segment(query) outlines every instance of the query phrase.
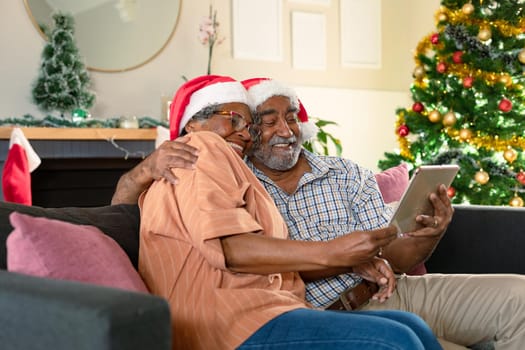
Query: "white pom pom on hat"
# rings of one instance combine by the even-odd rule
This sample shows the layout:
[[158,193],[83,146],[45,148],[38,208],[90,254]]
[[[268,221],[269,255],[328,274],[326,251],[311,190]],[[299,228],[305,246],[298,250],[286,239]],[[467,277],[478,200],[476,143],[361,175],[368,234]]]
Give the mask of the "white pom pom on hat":
[[252,78],[241,81],[243,86],[247,89],[251,99],[252,107],[254,110],[268,99],[274,96],[284,96],[289,98],[291,103],[299,108],[298,117],[301,122],[300,124],[303,141],[309,140],[313,138],[317,135],[318,129],[314,122],[308,120],[308,115],[305,108],[299,99],[296,93],[292,88],[288,87],[276,80],[268,78]]
[[195,114],[208,105],[238,102],[251,106],[252,103],[245,87],[238,81],[228,76],[210,75],[203,75],[187,81],[176,92],[170,106],[170,139],[174,139],[179,136],[187,123]]

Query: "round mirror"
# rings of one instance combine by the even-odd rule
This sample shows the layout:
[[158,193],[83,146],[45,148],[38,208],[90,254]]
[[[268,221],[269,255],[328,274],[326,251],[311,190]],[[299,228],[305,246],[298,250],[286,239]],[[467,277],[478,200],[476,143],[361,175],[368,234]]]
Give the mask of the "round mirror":
[[181,0],[85,0],[24,0],[27,10],[34,24],[43,37],[47,40],[45,32],[53,28],[53,22],[52,15],[55,10],[71,14],[75,21],[75,35],[77,46],[89,69],[97,71],[112,72],[120,72],[137,68],[151,60],[161,52],[173,34],[178,20]]

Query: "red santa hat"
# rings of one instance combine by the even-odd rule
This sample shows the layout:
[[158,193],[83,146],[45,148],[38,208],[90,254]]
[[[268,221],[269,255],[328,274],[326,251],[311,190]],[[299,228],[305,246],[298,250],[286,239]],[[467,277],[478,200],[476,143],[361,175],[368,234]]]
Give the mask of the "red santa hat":
[[214,75],[204,75],[185,82],[177,91],[170,106],[170,138],[174,139],[179,136],[187,123],[195,114],[208,105],[230,103],[235,102],[244,103],[249,106],[251,105],[247,91],[240,82],[230,77]]
[[317,135],[318,129],[314,122],[308,120],[308,114],[304,106],[299,99],[295,91],[291,88],[275,80],[267,78],[252,78],[242,81],[242,83],[249,93],[252,103],[252,108],[255,109],[269,98],[275,96],[284,96],[289,98],[292,105],[296,106],[299,110],[298,117],[301,122],[301,131],[303,140],[306,141],[313,138]]
[[8,154],[4,166],[2,174],[2,187],[4,201],[32,205],[31,179],[30,173],[36,169],[40,164],[41,160],[33,149],[20,128],[13,128],[11,134]]

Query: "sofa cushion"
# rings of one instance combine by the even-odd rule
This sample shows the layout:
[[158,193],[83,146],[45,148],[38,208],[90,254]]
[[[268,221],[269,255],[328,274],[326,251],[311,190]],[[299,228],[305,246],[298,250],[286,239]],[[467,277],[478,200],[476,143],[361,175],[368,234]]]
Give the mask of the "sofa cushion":
[[409,175],[407,165],[403,163],[399,165],[385,170],[379,173],[375,174],[375,177],[383,197],[385,203],[390,203],[395,202],[400,200],[404,192],[408,185],[409,181]]
[[76,207],[54,208],[47,208],[4,202],[0,202],[0,269],[6,269],[6,239],[13,229],[9,219],[9,214],[14,211],[38,217],[44,217],[79,224],[91,225],[96,227],[106,234],[114,239],[123,249],[127,254],[135,268],[138,266],[139,231],[140,221],[139,209],[137,205],[120,205],[96,207]]
[[14,229],[7,239],[7,265],[9,271],[42,277],[83,282],[147,293],[147,289],[139,275],[132,265],[127,255],[117,243],[94,226],[86,225],[78,225],[67,222],[13,212],[9,218]]

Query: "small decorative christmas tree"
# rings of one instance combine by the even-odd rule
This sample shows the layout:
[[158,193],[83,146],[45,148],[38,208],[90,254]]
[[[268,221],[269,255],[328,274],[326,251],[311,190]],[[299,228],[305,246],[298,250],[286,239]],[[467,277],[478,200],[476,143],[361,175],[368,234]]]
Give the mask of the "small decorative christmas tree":
[[412,169],[423,164],[438,164],[455,163],[460,165],[460,171],[449,190],[449,195],[454,203],[523,206],[525,189],[525,97],[523,88],[525,60],[525,9],[523,0],[442,0],[440,9],[436,13],[437,30],[423,38],[417,47],[415,54],[414,82],[411,87],[413,103],[411,107],[397,109],[396,131],[400,148],[398,152],[385,153],[386,159],[380,161],[378,165],[381,170],[406,161]]
[[74,37],[74,21],[71,15],[59,13],[54,13],[53,18],[55,26],[48,35],[48,41],[43,50],[39,75],[34,85],[32,92],[33,100],[38,107],[45,112],[56,111],[60,112],[62,117],[67,114],[79,109],[84,110],[89,108],[94,104],[95,94],[89,90],[90,80],[87,70],[79,54]]

